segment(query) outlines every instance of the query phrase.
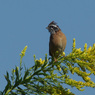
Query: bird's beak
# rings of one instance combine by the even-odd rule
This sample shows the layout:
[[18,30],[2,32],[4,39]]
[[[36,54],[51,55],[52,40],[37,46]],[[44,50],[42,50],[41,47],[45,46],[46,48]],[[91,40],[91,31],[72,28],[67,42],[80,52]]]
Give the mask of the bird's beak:
[[48,27],[45,28],[48,29]]

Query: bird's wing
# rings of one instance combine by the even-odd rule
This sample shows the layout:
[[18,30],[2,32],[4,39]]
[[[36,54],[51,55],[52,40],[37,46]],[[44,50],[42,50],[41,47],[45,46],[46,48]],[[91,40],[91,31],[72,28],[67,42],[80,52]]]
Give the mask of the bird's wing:
[[49,55],[52,56],[50,49],[49,50]]

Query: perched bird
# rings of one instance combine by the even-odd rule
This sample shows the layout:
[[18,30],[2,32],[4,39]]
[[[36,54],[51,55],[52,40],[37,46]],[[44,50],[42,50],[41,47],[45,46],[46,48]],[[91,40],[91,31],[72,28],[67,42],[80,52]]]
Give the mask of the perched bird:
[[60,28],[59,27],[56,22],[52,21],[48,26],[49,27],[46,27],[50,33],[50,37],[49,46],[49,55],[55,58],[58,58],[59,55],[62,54],[66,46],[67,41],[66,38],[65,34],[63,33],[62,32]]

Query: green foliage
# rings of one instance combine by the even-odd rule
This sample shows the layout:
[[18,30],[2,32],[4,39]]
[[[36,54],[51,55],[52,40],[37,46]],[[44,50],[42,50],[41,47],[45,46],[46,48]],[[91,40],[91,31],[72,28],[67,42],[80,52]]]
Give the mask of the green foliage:
[[[25,51],[26,53],[27,46],[23,49],[20,55],[21,56],[20,63],[20,67],[17,67],[16,65],[15,69],[12,69],[12,74],[10,78],[8,71],[7,74],[6,72],[5,78],[7,82],[7,84],[3,92],[0,92],[1,93],[2,93],[5,95],[27,95],[25,94],[30,95],[30,94],[39,95],[47,95],[45,94],[54,95],[75,95],[67,88],[63,88],[63,85],[66,84],[72,87],[76,87],[76,88],[81,91],[85,90],[81,88],[86,87],[95,87],[95,83],[92,81],[91,80],[90,76],[91,74],[95,75],[95,43],[92,48],[91,45],[87,50],[87,44],[84,45],[84,49],[82,52],[81,48],[77,49],[75,45],[75,40],[74,38],[73,43],[72,52],[66,56],[64,58],[65,53],[63,51],[63,54],[58,57],[57,61],[56,61],[51,58],[48,59],[46,54],[45,56],[45,58],[43,61],[40,57],[39,61],[34,54],[34,66],[33,66],[27,69],[26,70],[26,66],[24,70],[25,70],[24,74],[22,74],[23,70],[22,61],[23,56],[25,56]],[[70,72],[73,76],[75,73],[84,80],[84,82],[80,81],[72,80],[74,79],[70,78]]]

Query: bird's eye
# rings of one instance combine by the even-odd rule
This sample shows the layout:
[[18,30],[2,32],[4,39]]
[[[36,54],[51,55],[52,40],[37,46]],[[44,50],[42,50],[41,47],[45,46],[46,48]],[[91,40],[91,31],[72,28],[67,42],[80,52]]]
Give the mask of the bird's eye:
[[51,29],[55,30],[53,31],[58,31],[60,29],[55,25],[51,25],[50,28]]
[[50,26],[50,28],[55,28],[52,26]]

